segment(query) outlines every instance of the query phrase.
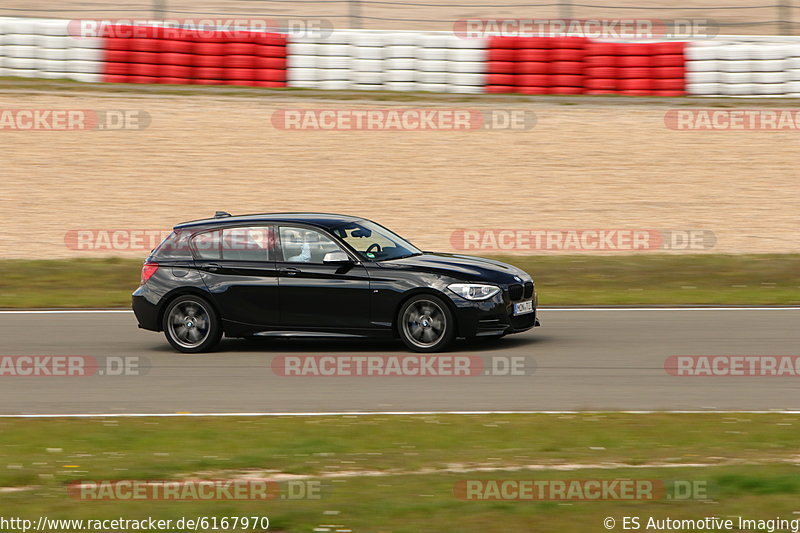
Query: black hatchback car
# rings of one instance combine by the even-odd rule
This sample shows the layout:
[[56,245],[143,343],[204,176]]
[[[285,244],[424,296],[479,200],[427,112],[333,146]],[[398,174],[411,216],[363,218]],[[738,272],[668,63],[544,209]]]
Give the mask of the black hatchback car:
[[140,287],[134,292],[132,306],[141,329],[163,331],[170,344],[180,352],[192,353],[210,350],[223,337],[399,337],[411,351],[434,352],[445,350],[455,338],[497,337],[537,327],[537,298],[532,278],[521,269],[490,259],[420,251],[410,243],[377,223],[359,217],[312,213],[233,215],[219,211],[214,218],[182,223],[150,254],[143,267]]

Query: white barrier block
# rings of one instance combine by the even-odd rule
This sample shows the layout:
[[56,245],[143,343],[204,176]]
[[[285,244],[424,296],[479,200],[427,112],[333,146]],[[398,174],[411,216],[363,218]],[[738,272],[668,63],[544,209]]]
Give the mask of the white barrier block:
[[385,78],[387,82],[412,82],[416,81],[419,73],[415,70],[387,70],[385,73]]
[[317,59],[317,68],[326,69],[347,69],[351,68],[352,59],[348,56],[319,56]]
[[415,46],[406,46],[392,45],[384,48],[384,58],[417,58],[417,52],[419,48]]
[[687,93],[691,95],[702,96],[718,95],[721,94],[721,84],[717,83],[687,83]]
[[385,90],[406,92],[411,91],[415,91],[417,86],[416,82],[410,81],[388,81],[384,83]]
[[714,71],[700,71],[696,72],[690,71],[685,72],[685,78],[688,83],[702,84],[717,83],[722,80],[722,73]]
[[362,72],[382,72],[384,69],[384,60],[366,59],[353,59],[351,62],[351,69],[355,71]]
[[422,47],[417,50],[417,58],[423,60],[438,60],[443,61],[448,59],[449,49],[443,48],[430,48]]
[[317,72],[318,72],[316,68],[287,68],[287,82],[316,81],[317,79]]
[[351,50],[351,56],[359,59],[370,60],[382,60],[384,56],[384,51],[383,47],[376,47],[354,46]]
[[347,90],[351,88],[351,82],[348,80],[321,80],[318,84],[318,89],[329,90]]
[[411,70],[415,69],[416,65],[416,60],[412,58],[391,58],[385,60],[385,66],[387,70]]
[[317,47],[316,55],[321,56],[349,56],[351,53],[351,46],[348,44],[340,44],[319,44]]
[[458,62],[486,62],[488,59],[488,50],[482,48],[480,49],[449,49],[446,59]]
[[317,55],[318,46],[316,43],[298,42],[294,42],[291,38],[287,44],[286,52],[288,56],[297,55]]
[[486,83],[486,75],[478,73],[455,73],[451,72],[447,74],[447,82],[452,85],[469,86],[484,86]]
[[291,55],[287,57],[287,68],[291,70],[292,69],[313,69],[317,67],[318,58],[315,56]]
[[420,71],[418,74],[417,79],[420,83],[425,84],[448,84],[448,72]]
[[449,61],[449,71],[459,73],[482,73],[486,71],[486,63],[484,62]]

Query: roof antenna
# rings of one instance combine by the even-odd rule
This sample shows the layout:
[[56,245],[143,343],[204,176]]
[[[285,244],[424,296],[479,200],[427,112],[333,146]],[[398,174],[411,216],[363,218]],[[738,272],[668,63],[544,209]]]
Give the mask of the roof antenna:
[[229,213],[225,211],[216,211],[214,215],[214,218],[223,218],[230,217],[233,216]]

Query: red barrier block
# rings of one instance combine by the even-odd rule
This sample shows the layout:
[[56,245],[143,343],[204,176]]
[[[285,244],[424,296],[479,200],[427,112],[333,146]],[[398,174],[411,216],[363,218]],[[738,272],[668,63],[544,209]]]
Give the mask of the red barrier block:
[[150,52],[157,52],[161,50],[161,45],[162,41],[158,39],[136,38],[127,39],[128,43],[127,49],[135,51]]
[[192,70],[192,77],[196,78],[214,80],[218,80],[223,78],[223,69],[218,67],[194,67]]
[[585,54],[584,49],[566,48],[560,48],[551,50],[551,61],[565,61],[576,62],[583,61]]
[[584,93],[583,87],[573,86],[559,86],[550,88],[550,94],[571,95],[576,94],[580,94]]
[[287,61],[286,57],[265,57],[255,56],[253,63],[253,67],[259,69],[286,69],[287,65]]
[[161,48],[161,52],[172,53],[188,54],[193,53],[193,49],[195,45],[193,41],[185,40],[172,39],[162,41]]
[[557,38],[545,37],[518,37],[516,47],[520,49],[542,49],[549,50],[555,47],[554,42]]
[[552,77],[548,75],[517,75],[516,85],[523,87],[548,87],[552,85]]
[[550,87],[525,86],[521,86],[516,88],[518,93],[531,95],[548,94],[550,93]]
[[193,54],[202,55],[206,55],[217,56],[224,55],[225,51],[225,47],[224,43],[218,42],[197,42],[193,44],[192,51]]
[[285,47],[278,46],[264,45],[257,45],[255,49],[255,55],[266,57],[280,57],[285,58],[287,54]]
[[584,76],[578,75],[555,75],[551,77],[551,82],[552,86],[557,87],[582,87],[584,82]]
[[131,51],[128,55],[128,62],[135,63],[144,63],[157,64],[161,62],[160,54],[156,52]]
[[682,55],[674,54],[672,55],[657,55],[653,56],[653,66],[660,67],[683,67],[685,64],[685,57]]
[[129,71],[130,64],[128,63],[106,62],[104,66],[105,74],[112,75],[128,75]]
[[683,79],[685,76],[685,68],[682,66],[678,67],[657,67],[652,69],[652,78],[672,78]]
[[511,62],[490,61],[487,65],[487,71],[490,73],[515,73],[515,63]]
[[629,67],[625,68],[617,68],[617,77],[623,79],[648,78],[653,78],[653,69],[645,67],[646,68],[636,67]]
[[614,67],[589,67],[584,70],[584,74],[589,78],[598,78],[613,79],[618,77],[618,68]]
[[649,91],[653,90],[653,80],[648,78],[644,78],[642,79],[622,79],[618,80],[618,86],[621,91]]
[[591,42],[586,44],[584,50],[586,55],[589,56],[595,55],[596,56],[611,56],[620,54],[620,48],[616,45],[619,43]]
[[130,63],[130,67],[129,72],[132,76],[137,77],[158,77],[160,74],[161,65],[156,64],[136,63]]
[[128,76],[127,83],[151,84],[156,84],[159,77],[149,76]]
[[225,62],[224,66],[228,68],[253,68],[255,56],[247,55],[226,55],[225,58]]
[[125,50],[105,50],[105,54],[104,60],[107,62],[127,62],[129,58],[129,52]]
[[519,47],[519,38],[515,37],[497,36],[492,36],[489,38],[488,47],[490,49],[494,49],[498,48],[503,49],[515,49]]
[[214,67],[221,68],[225,66],[225,62],[226,56],[194,55],[193,58],[193,65],[200,67]]
[[490,73],[487,76],[487,85],[514,85],[515,83],[516,76],[512,74]]
[[516,51],[514,60],[522,62],[546,62],[551,60],[551,50],[547,49],[521,49]]
[[582,62],[574,61],[555,61],[550,63],[551,73],[554,74],[567,74],[576,75],[583,74],[584,66]]
[[618,80],[613,78],[591,78],[584,81],[584,87],[589,90],[602,91],[606,93],[616,91],[618,87]]
[[517,88],[515,86],[507,85],[487,85],[485,88],[487,93],[494,94],[509,93],[513,93],[517,92]]
[[256,55],[256,50],[258,45],[254,42],[232,42],[226,44],[224,52],[227,55]]
[[130,51],[129,43],[129,39],[115,38],[104,38],[104,49],[107,51],[111,50],[126,51]]
[[660,79],[654,80],[653,85],[653,89],[661,91],[683,91],[685,88],[685,82],[683,78],[678,78],[674,79]]
[[177,65],[194,65],[195,56],[191,54],[173,53],[161,53],[160,56],[160,60],[162,64]]
[[255,79],[259,81],[280,82],[286,82],[286,70],[270,69],[254,69],[254,73]]
[[493,48],[488,49],[488,61],[515,61],[515,56],[517,51],[513,49]]
[[194,84],[203,85],[224,85],[224,81],[220,79],[201,79],[195,78],[194,80]]
[[682,42],[661,42],[659,43],[651,43],[651,48],[654,54],[667,55],[679,55],[683,56],[686,43]]
[[119,75],[107,74],[103,76],[103,81],[107,83],[128,83],[128,76],[124,75]]
[[185,85],[193,83],[193,80],[188,78],[170,77],[160,77],[158,83],[165,84]]
[[520,74],[549,74],[551,71],[551,63],[547,62],[520,62],[516,64],[516,72]]
[[193,77],[194,68],[189,66],[179,65],[162,65],[160,71],[160,75],[164,77],[177,78],[189,78]]
[[635,55],[626,55],[618,57],[618,66],[623,67],[649,67],[653,65],[653,56]]
[[618,56],[606,55],[599,55],[595,56],[586,56],[584,60],[584,64],[587,68],[592,67],[612,67],[617,66]]

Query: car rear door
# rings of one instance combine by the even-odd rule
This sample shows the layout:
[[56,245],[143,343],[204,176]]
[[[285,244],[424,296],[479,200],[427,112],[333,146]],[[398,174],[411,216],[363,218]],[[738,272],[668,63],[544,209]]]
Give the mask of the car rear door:
[[270,225],[252,225],[237,227],[228,227],[200,233],[193,237],[192,244],[196,267],[202,272],[202,278],[221,312],[223,320],[246,324],[273,327],[279,324],[278,278],[276,271],[276,245],[274,228]]
[[281,324],[290,328],[339,332],[346,334],[348,329],[370,328],[370,283],[367,271],[361,263],[356,261],[346,264],[324,264],[323,259],[328,252],[339,251],[347,253],[332,237],[319,229],[295,225],[281,224],[278,229],[280,251],[276,265],[280,289]]

